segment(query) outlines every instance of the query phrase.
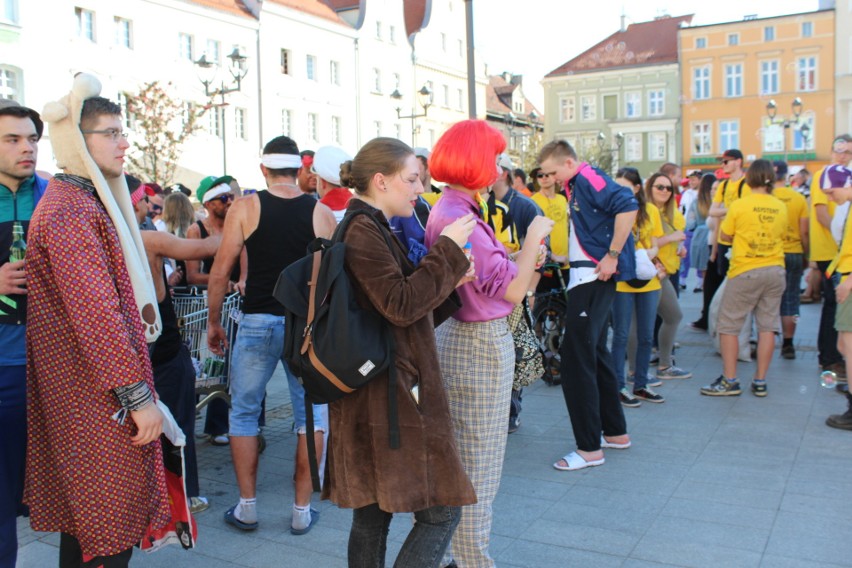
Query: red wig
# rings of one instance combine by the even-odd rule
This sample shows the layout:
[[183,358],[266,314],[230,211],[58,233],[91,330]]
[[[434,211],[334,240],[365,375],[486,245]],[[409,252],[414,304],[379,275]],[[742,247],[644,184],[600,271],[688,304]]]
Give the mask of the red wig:
[[435,145],[429,160],[429,170],[433,179],[449,184],[458,185],[468,189],[481,189],[494,183],[499,175],[496,162],[497,156],[505,150],[506,142],[502,134],[483,120],[467,120],[456,123],[444,133]]

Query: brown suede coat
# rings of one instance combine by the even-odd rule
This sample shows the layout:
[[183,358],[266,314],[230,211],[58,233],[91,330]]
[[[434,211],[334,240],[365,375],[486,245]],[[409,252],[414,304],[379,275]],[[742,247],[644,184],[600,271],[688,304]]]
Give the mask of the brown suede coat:
[[[388,374],[377,377],[361,389],[329,405],[329,440],[326,483],[323,495],[344,508],[357,508],[376,503],[386,512],[411,512],[439,505],[460,506],[476,502],[475,492],[462,466],[453,434],[447,399],[440,373],[434,331],[433,311],[444,306],[470,264],[459,247],[447,237],[440,238],[415,269],[394,237],[394,251],[390,250],[377,225],[369,218],[361,216],[353,220],[344,237],[347,246],[345,266],[357,291],[359,303],[365,307],[371,306],[390,322],[393,329],[401,448],[391,450],[388,439]],[[388,232],[389,227],[382,213],[360,200],[352,199],[348,210],[370,208]],[[419,408],[409,389],[419,383]]]

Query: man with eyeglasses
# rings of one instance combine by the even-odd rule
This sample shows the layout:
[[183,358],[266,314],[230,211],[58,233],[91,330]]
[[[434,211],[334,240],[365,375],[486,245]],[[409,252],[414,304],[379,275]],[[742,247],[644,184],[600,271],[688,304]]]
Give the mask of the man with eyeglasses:
[[37,112],[8,99],[0,99],[0,426],[4,439],[0,447],[0,568],[14,568],[17,555],[16,516],[24,511],[21,502],[24,479],[24,465],[26,445],[26,367],[25,344],[26,314],[26,279],[25,260],[10,261],[10,247],[13,241],[13,229],[15,222],[20,222],[26,234],[30,219],[37,203],[44,193],[47,182],[35,174],[39,140],[43,131],[43,124]]
[[[741,198],[750,195],[751,190],[745,180],[744,159],[742,152],[737,149],[727,149],[719,159],[723,170],[727,178],[720,183],[714,196],[708,216],[719,219],[717,227],[721,226],[721,222],[725,217],[732,203]],[[728,253],[732,243],[719,233],[717,235],[718,245],[716,256],[709,261],[715,262],[720,276],[724,278],[728,271],[729,265]]]
[[[841,381],[847,381],[846,369],[843,356],[837,348],[837,332],[834,327],[834,320],[837,306],[834,282],[825,275],[827,268],[838,252],[838,247],[831,234],[831,223],[837,204],[828,198],[823,188],[828,187],[826,172],[827,168],[822,168],[815,173],[810,189],[809,225],[810,229],[809,261],[816,264],[822,279],[823,302],[817,341],[818,351],[818,361],[821,369],[835,372]],[[835,137],[832,144],[831,165],[847,166],[852,159],[852,136],[845,134]]]

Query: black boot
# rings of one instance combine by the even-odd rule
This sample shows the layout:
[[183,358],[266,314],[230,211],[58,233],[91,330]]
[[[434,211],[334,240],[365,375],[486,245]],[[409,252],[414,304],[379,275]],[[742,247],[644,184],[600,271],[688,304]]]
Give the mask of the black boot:
[[849,407],[845,413],[843,414],[832,415],[827,418],[826,423],[829,427],[852,431],[852,394],[847,393],[847,399],[849,403]]

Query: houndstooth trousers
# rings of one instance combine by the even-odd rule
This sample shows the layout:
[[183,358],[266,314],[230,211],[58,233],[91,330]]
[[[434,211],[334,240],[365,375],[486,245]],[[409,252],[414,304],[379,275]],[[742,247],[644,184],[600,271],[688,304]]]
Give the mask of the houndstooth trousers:
[[[451,318],[437,329],[437,345],[440,365],[461,460],[477,495],[477,503],[463,507],[461,519],[451,543],[452,557],[460,568],[489,568],[495,565],[488,552],[492,519],[492,504],[499,488],[507,438],[507,429],[515,360],[514,343],[505,318],[482,322],[461,322]],[[450,562],[448,556],[444,565]]]

